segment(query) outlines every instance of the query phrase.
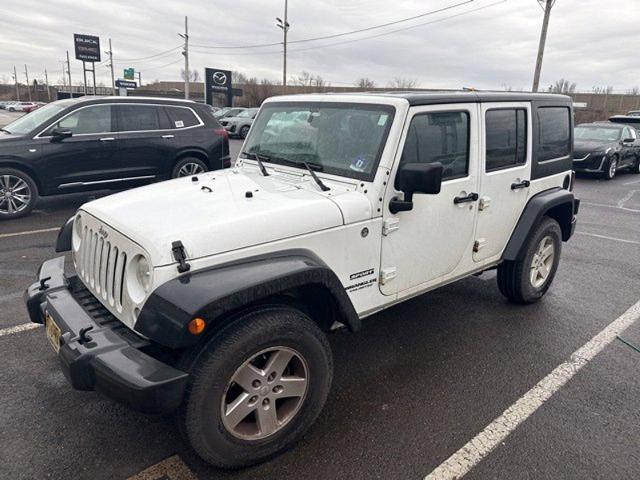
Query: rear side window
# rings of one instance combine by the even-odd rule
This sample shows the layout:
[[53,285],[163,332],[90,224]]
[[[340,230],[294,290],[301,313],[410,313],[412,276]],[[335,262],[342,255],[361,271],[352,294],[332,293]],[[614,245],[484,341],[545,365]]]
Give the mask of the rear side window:
[[539,123],[539,133],[537,153],[539,162],[569,156],[571,149],[570,120],[570,109],[565,107],[539,107],[537,112]]
[[162,128],[161,124],[163,112],[160,107],[153,105],[118,105],[119,117],[119,131],[123,132],[136,131],[141,131],[158,130]]
[[440,162],[443,166],[443,180],[447,180],[464,177],[468,174],[469,156],[469,116],[467,112],[460,111],[458,112],[435,112],[415,115],[412,120],[408,131],[402,156],[401,163],[433,163]]
[[195,126],[199,124],[200,122],[191,109],[182,107],[177,107],[167,106],[165,108],[170,120],[171,124],[171,128],[185,128]]
[[500,109],[486,111],[486,171],[492,171],[507,168],[526,163],[527,122],[525,109]]

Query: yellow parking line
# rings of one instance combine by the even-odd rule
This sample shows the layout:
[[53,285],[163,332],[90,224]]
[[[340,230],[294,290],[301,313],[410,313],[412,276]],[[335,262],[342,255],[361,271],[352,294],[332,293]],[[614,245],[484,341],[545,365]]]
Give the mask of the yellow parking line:
[[193,472],[188,468],[179,455],[174,455],[128,478],[127,480],[197,480],[197,478]]
[[61,227],[53,227],[51,228],[43,229],[27,231],[11,233],[4,234],[0,234],[0,238],[6,238],[18,236],[37,234],[50,232],[59,231]]

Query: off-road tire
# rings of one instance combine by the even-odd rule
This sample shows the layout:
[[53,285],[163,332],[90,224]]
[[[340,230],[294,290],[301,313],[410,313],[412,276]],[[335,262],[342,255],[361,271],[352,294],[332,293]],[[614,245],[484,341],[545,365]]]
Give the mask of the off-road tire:
[[[556,220],[545,216],[532,232],[525,246],[525,254],[521,260],[511,261],[505,261],[498,266],[497,279],[499,290],[506,298],[515,303],[528,304],[538,301],[546,292],[550,286],[557,271],[561,253],[562,237],[561,228]],[[542,285],[536,288],[530,280],[530,275],[533,258],[541,241],[547,236],[552,239],[554,247],[554,256],[552,268],[548,276]]]
[[[38,190],[35,181],[27,174],[23,171],[11,168],[0,168],[0,179],[3,180],[8,177],[12,179],[18,178],[24,182],[29,190],[30,198],[25,207],[14,213],[8,213],[8,204],[4,203],[4,198],[2,193],[0,193],[0,220],[7,220],[21,218],[31,213],[38,199]],[[0,192],[3,190],[2,184],[0,184]],[[18,193],[24,193],[23,189]]]
[[[270,306],[243,315],[210,339],[198,351],[187,353],[180,366],[191,374],[183,404],[178,413],[178,427],[198,455],[209,464],[224,468],[238,468],[260,463],[279,454],[293,446],[309,428],[322,410],[330,389],[333,371],[332,355],[326,336],[316,323],[300,311],[287,306]],[[273,346],[282,346],[293,349],[303,355],[308,371],[308,381],[306,393],[297,412],[290,421],[270,436],[257,440],[244,440],[237,438],[228,431],[223,422],[221,407],[227,386],[237,369],[256,354]]]
[[[171,178],[175,179],[181,177],[195,175],[203,173],[209,170],[209,169],[205,162],[197,158],[193,157],[186,157],[179,160],[172,169]],[[182,169],[187,169],[191,165],[199,167],[197,171],[181,172]]]

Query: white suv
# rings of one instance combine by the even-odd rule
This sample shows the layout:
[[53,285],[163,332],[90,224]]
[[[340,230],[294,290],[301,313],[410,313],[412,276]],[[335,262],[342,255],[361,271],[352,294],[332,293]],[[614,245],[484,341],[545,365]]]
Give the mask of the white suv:
[[62,257],[43,263],[38,281],[24,294],[32,321],[46,324],[46,332],[72,385],[80,390],[99,390],[144,412],[177,413],[185,437],[204,460],[221,467],[239,467],[263,461],[293,445],[318,416],[328,395],[332,378],[332,356],[325,334],[342,325],[357,332],[362,319],[402,301],[470,275],[497,268],[498,288],[508,299],[522,304],[538,301],[549,288],[558,267],[562,243],[572,236],[579,203],[572,193],[572,102],[566,95],[463,93],[312,95],[277,97],[264,103],[245,142],[235,168],[165,182],[106,197],[84,205],[59,233],[57,251],[71,250],[76,275],[64,277]]

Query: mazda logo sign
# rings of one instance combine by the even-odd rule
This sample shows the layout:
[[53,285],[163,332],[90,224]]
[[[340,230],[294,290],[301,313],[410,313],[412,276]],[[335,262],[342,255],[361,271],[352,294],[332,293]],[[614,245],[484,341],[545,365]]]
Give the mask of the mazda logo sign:
[[227,76],[225,73],[221,72],[218,71],[213,74],[213,82],[218,85],[225,85],[227,82]]

